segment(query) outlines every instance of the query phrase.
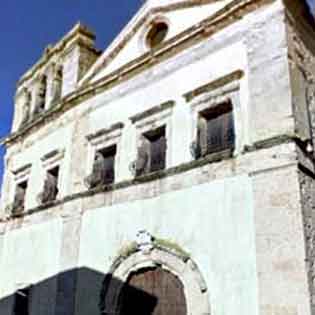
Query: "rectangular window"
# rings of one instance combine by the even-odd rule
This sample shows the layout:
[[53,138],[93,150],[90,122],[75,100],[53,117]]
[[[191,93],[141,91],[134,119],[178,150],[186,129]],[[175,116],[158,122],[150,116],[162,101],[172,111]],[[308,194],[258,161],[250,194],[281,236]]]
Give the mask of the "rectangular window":
[[17,184],[16,187],[15,195],[14,200],[12,212],[14,214],[19,214],[23,212],[25,207],[25,200],[28,183],[27,181],[23,181],[23,182]]
[[117,148],[116,150],[116,145],[113,145],[97,151],[96,150],[95,154],[92,173],[85,178],[84,182],[87,188],[92,189],[99,186],[112,184],[115,180],[115,162],[116,154]]
[[17,291],[14,296],[14,307],[13,314],[16,315],[29,315],[30,301],[30,288],[25,288]]
[[56,200],[59,191],[58,187],[59,175],[59,166],[54,167],[54,168],[47,170],[46,174],[46,178],[44,184],[43,190],[39,195],[38,197],[40,204],[45,204]]
[[98,151],[98,152],[101,156],[102,164],[102,172],[103,174],[102,179],[102,183],[105,184],[110,184],[114,182],[115,180],[115,162],[116,152],[117,150],[115,145],[112,146],[108,147]]
[[221,152],[229,149],[233,150],[235,147],[235,133],[232,106],[233,105],[229,102],[215,106],[214,108],[208,109],[200,113],[199,117],[198,128],[198,141],[202,157],[203,156],[213,153]]
[[59,172],[59,166],[57,166],[47,171],[47,177],[50,183],[51,196],[51,200],[49,201],[56,200],[58,193],[59,189],[58,191]]
[[160,127],[162,128],[157,129],[146,134],[145,136],[149,141],[150,145],[149,160],[149,168],[150,172],[152,172],[160,170],[165,169],[166,165],[166,144],[165,127]]
[[165,169],[166,165],[166,146],[167,148],[165,126],[156,129],[148,132],[142,135],[142,143],[138,151],[138,158],[136,167],[137,175],[140,175]]

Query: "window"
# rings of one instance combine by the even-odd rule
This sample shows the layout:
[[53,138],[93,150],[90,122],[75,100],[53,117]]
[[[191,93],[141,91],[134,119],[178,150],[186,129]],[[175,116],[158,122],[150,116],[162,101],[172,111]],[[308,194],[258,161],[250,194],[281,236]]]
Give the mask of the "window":
[[94,159],[92,174],[88,176],[85,180],[85,185],[90,189],[94,188],[98,186],[112,184],[115,180],[115,159],[117,150],[116,145],[112,145],[112,146],[96,151]]
[[22,109],[21,126],[27,123],[30,119],[30,111],[32,99],[31,94],[28,90],[25,89],[23,93],[24,99],[24,101]]
[[169,29],[168,25],[164,22],[154,22],[146,37],[146,43],[147,47],[151,49],[154,48],[160,44],[164,41],[167,35]]
[[63,72],[63,68],[62,67],[58,67],[58,68],[55,72],[53,80],[52,95],[52,102],[56,102],[60,100],[62,93]]
[[42,193],[40,193],[38,198],[41,205],[42,204],[43,204],[54,201],[58,198],[57,197],[59,191],[58,187],[59,175],[59,166],[57,166],[47,171],[46,176],[46,178],[44,183],[44,187]]
[[227,102],[218,105],[210,109],[207,109],[199,114],[198,129],[198,141],[199,155],[204,156],[208,154],[220,152],[230,149],[233,150],[235,146],[235,135],[233,114],[231,102]]
[[136,164],[136,175],[138,176],[143,174],[157,171],[165,169],[166,165],[166,149],[167,145],[166,140],[165,126],[159,128],[152,131],[147,132],[142,135],[142,143],[138,149],[138,158]]
[[13,205],[11,211],[13,215],[21,214],[24,210],[25,206],[25,199],[28,183],[27,181],[24,181],[17,184],[16,187]]
[[30,288],[25,288],[17,291],[14,296],[14,305],[13,314],[16,315],[29,315],[30,303]]
[[34,114],[39,114],[45,110],[45,105],[47,89],[47,78],[45,75],[41,77],[38,88],[36,96],[36,102],[34,112]]

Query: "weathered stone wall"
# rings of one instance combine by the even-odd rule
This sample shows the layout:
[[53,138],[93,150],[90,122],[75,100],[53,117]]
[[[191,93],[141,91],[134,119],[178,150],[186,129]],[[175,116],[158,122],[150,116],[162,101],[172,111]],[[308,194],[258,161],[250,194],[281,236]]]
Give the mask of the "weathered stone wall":
[[299,174],[300,195],[302,211],[302,217],[304,228],[304,236],[306,252],[306,269],[308,276],[308,283],[310,295],[310,301],[312,308],[312,314],[315,314],[315,289],[314,284],[315,272],[314,263],[315,259],[314,254],[314,240],[315,236],[314,213],[315,200],[314,199],[315,177],[314,151],[315,137],[315,57],[314,30],[302,14],[303,12],[301,4],[292,4],[288,3],[287,14],[287,24],[289,55],[291,84],[295,124],[295,130],[298,146]]
[[315,184],[315,180],[313,176],[302,171],[299,171],[299,176],[301,195],[302,212],[303,216],[304,232],[306,252],[306,266],[308,274],[308,280],[310,295],[310,299],[312,307],[312,315],[315,311],[315,289],[314,285],[315,277],[315,250],[314,246],[315,236],[315,199],[314,194]]
[[260,314],[264,315],[275,314],[283,315],[292,314],[311,314],[305,262],[306,255],[304,245],[303,214],[301,210],[299,190],[299,180],[296,166],[283,168],[276,171],[264,172],[255,175],[253,179],[255,204],[255,228],[256,232],[257,268],[258,273]]

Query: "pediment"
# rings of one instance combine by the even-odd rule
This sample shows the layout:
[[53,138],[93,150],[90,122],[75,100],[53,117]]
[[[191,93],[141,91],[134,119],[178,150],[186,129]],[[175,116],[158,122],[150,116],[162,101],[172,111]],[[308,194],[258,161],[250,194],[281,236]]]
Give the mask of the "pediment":
[[[119,68],[152,50],[150,38],[153,35],[157,36],[157,40],[153,41],[155,45],[162,37],[165,42],[173,38],[187,29],[199,23],[214,14],[233,0],[147,0],[146,2],[130,22],[126,26],[107,49],[103,53],[96,62],[81,80],[79,86],[88,82],[92,83],[102,78],[119,69]],[[160,31],[164,23],[168,29]]]

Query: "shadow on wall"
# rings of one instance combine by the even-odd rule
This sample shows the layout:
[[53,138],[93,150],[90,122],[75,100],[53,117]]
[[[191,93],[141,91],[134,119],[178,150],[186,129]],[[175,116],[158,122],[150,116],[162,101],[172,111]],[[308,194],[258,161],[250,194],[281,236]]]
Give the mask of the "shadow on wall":
[[[15,293],[0,300],[0,315],[75,315],[98,315],[102,314],[113,315],[115,314],[120,315],[135,314],[142,315],[152,315],[156,306],[158,301],[156,297],[140,289],[114,278],[109,274],[106,275],[96,271],[86,268],[79,268],[81,269],[70,270],[44,280],[38,283],[28,284],[16,284],[20,288]],[[122,305],[128,301],[128,311]]]

